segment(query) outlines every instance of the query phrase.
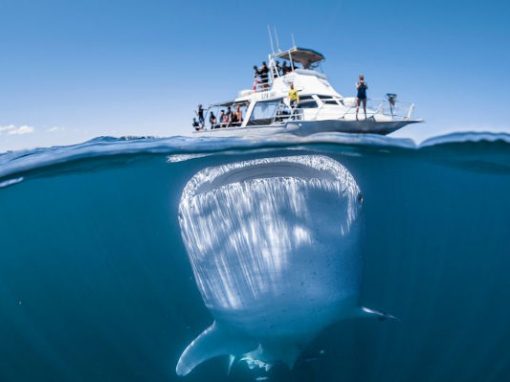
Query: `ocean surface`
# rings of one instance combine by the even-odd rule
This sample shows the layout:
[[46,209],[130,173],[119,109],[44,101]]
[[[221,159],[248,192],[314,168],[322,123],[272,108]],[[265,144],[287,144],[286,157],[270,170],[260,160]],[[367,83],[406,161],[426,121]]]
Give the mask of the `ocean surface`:
[[[492,381],[510,381],[510,136],[503,134],[460,133],[429,139],[418,146],[409,140],[365,135],[320,134],[304,138],[279,136],[268,139],[115,138],[103,137],[78,145],[0,154],[0,382],[13,381]],[[215,339],[215,349],[192,350],[176,371],[181,354],[212,322],[230,322],[235,329]],[[362,306],[381,313],[373,318],[346,314]],[[267,351],[242,355],[253,347]]]

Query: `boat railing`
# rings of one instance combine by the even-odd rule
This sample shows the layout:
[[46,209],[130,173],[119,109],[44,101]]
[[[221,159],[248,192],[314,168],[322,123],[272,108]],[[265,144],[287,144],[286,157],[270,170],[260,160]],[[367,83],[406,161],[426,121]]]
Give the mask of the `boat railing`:
[[[414,103],[395,101],[392,102],[387,99],[369,99],[367,103],[367,118],[375,118],[376,115],[388,117],[395,121],[403,121],[411,119],[414,111]],[[357,115],[356,114],[357,105],[350,105],[341,118],[341,119],[345,119],[345,117]],[[361,104],[359,107],[358,115],[360,119],[364,119],[364,112],[363,107]]]
[[303,120],[303,109],[299,108],[290,108],[286,106],[282,106],[277,109],[273,118],[273,123],[284,123],[290,121],[294,121]]
[[267,80],[255,79],[253,83],[252,90],[255,92],[261,92],[269,90],[271,87],[271,82],[269,78],[269,76]]

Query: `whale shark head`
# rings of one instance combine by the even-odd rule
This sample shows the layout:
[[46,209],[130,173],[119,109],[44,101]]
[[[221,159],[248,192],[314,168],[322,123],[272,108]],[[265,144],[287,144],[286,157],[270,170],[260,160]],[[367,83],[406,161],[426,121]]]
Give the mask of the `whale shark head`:
[[205,304],[215,319],[214,323],[190,344],[180,358],[176,370],[179,375],[185,375],[201,362],[218,355],[240,356],[253,361],[266,363],[282,361],[292,365],[302,349],[318,332],[337,320],[352,316],[357,307],[360,278],[360,258],[358,250],[359,213],[362,200],[360,189],[351,173],[341,164],[325,156],[308,155],[259,159],[234,163],[204,169],[196,174],[184,188],[179,207],[179,220],[182,236],[197,284]]

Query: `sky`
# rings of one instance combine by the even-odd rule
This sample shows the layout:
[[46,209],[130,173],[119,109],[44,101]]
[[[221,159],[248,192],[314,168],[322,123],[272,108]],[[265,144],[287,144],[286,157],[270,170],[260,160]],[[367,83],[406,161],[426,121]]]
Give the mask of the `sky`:
[[105,135],[168,136],[190,134],[193,112],[198,103],[208,104],[233,98],[239,90],[252,87],[252,66],[265,60],[270,49],[266,25],[277,27],[281,49],[290,47],[293,33],[298,46],[316,49],[327,56],[323,68],[333,86],[344,96],[353,96],[358,73],[364,73],[369,86],[369,97],[381,98],[388,92],[398,93],[399,99],[416,103],[415,116],[425,119],[427,123],[406,127],[393,135],[420,141],[427,137],[454,131],[510,131],[510,126],[506,113],[510,104],[510,3],[505,1],[438,0],[419,1],[389,0],[342,1],[260,0],[254,1],[92,0],[0,0],[0,151],[74,143]]

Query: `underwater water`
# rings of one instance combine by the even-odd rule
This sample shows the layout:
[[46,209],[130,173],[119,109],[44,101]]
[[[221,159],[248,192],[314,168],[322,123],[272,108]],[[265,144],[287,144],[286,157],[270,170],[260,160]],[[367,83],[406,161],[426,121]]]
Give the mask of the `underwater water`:
[[[460,134],[434,138],[418,146],[409,141],[382,137],[333,134],[320,134],[305,138],[274,137],[270,140],[228,139],[152,138],[130,139],[99,138],[80,145],[0,154],[0,381],[508,381],[510,375],[510,135]],[[194,340],[215,322],[222,332],[206,343]],[[182,368],[175,370],[182,356]]]

